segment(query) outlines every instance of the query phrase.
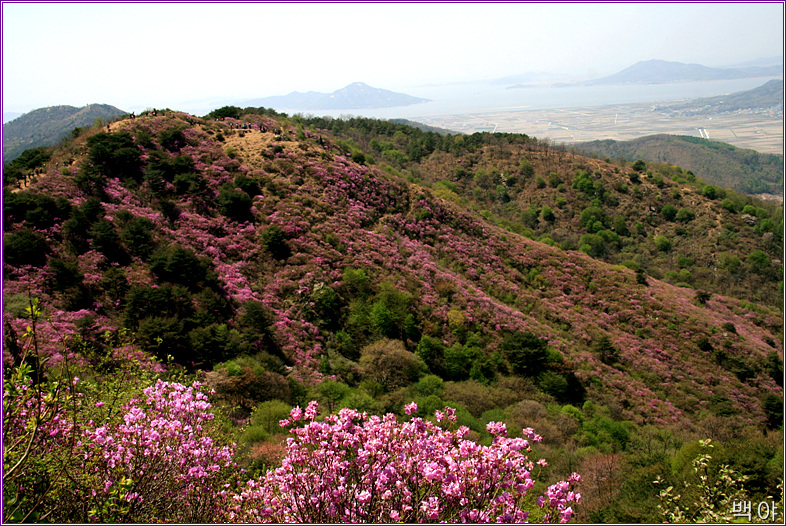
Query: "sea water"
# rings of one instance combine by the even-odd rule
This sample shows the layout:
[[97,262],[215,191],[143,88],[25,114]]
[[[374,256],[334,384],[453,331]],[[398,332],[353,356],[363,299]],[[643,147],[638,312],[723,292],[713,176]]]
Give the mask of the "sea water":
[[397,90],[406,94],[428,99],[432,102],[389,108],[303,111],[296,108],[274,108],[285,113],[336,117],[357,116],[385,119],[402,118],[416,120],[420,117],[474,113],[589,107],[610,105],[651,103],[655,104],[690,99],[719,96],[759,87],[775,77],[643,85],[567,86],[562,87],[540,86],[514,88],[492,84],[488,82],[478,82],[431,86],[419,86],[415,85]]

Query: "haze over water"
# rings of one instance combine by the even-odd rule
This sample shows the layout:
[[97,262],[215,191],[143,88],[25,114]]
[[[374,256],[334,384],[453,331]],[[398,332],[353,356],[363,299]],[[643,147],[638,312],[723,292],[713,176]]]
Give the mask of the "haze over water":
[[409,95],[429,99],[433,102],[390,108],[339,110],[320,110],[304,111],[293,108],[274,108],[280,111],[337,117],[349,115],[387,119],[404,118],[416,120],[420,117],[455,114],[582,107],[642,103],[660,103],[679,100],[718,96],[730,93],[752,89],[762,85],[774,77],[647,85],[629,85],[550,87],[543,86],[509,89],[505,86],[482,82],[437,86],[416,86],[402,90]]

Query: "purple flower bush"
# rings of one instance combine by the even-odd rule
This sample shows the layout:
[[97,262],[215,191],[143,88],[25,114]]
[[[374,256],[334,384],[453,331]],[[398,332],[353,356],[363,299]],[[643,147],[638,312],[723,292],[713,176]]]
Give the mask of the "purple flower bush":
[[[112,404],[120,392],[84,384],[75,378],[71,385],[48,384],[43,390],[31,382],[29,369],[21,368],[5,385],[3,399],[4,519],[97,522],[511,522],[569,522],[581,497],[573,488],[581,478],[576,474],[549,487],[537,500],[527,496],[536,483],[532,474],[535,464],[528,457],[531,443],[541,441],[531,428],[523,431],[524,438],[507,438],[505,424],[491,422],[487,427],[493,439],[488,447],[466,439],[468,428],[453,429],[457,417],[451,407],[435,413],[435,422],[415,417],[400,424],[392,413],[380,418],[346,408],[317,422],[317,403],[312,401],[304,411],[297,406],[281,424],[291,430],[282,464],[261,479],[242,482],[243,471],[234,463],[235,445],[225,442],[220,428],[212,425],[214,418],[208,398],[197,381],[190,386],[160,380],[113,413]],[[418,412],[414,402],[404,408],[408,416]],[[90,394],[97,388],[103,395],[90,402]],[[81,423],[79,415],[94,417]]]
[[[88,423],[77,446],[80,457],[84,460],[90,480],[95,482],[92,488],[84,487],[85,496],[91,503],[91,519],[101,522],[118,519],[136,522],[209,522],[221,513],[227,494],[224,482],[233,466],[233,445],[222,445],[209,435],[208,423],[214,418],[206,393],[201,392],[199,382],[190,386],[160,381],[145,389],[141,400],[134,399],[126,407],[122,422],[112,425],[99,425],[92,421]],[[126,509],[121,517],[105,516],[106,503],[122,485]]]
[[[215,417],[199,383],[189,386],[161,381],[143,390],[143,399],[133,399],[119,411],[113,411],[112,402],[128,388],[121,385],[119,391],[107,392],[89,407],[81,389],[91,389],[75,378],[72,385],[60,385],[57,381],[43,386],[33,384],[28,371],[23,368],[5,383],[3,395],[3,474],[4,518],[10,520],[42,520],[91,522],[211,522],[223,516],[230,484],[235,473],[234,444],[222,443],[222,436],[211,422]],[[94,416],[96,420],[81,421],[86,415]]]
[[[234,497],[231,520],[246,522],[506,522],[568,522],[581,496],[572,489],[581,476],[574,473],[569,479],[550,486],[537,502],[527,495],[535,484],[532,474],[535,465],[527,456],[531,443],[541,440],[530,428],[523,431],[526,438],[507,438],[505,424],[491,422],[487,427],[493,438],[489,446],[480,445],[465,438],[469,430],[463,426],[451,429],[456,420],[455,411],[449,407],[435,413],[435,422],[416,417],[400,424],[392,413],[380,418],[347,408],[317,421],[317,402],[311,402],[305,410],[296,407],[289,418],[280,423],[295,435],[287,440],[287,453],[280,467],[268,472],[266,478],[248,481],[242,491]],[[404,411],[411,416],[418,410],[414,401]]]

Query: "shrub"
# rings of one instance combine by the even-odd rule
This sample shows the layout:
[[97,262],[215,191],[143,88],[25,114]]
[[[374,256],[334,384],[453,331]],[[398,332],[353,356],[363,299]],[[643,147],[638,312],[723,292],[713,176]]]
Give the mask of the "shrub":
[[670,204],[666,204],[661,210],[661,214],[666,220],[671,221],[675,218],[677,214],[677,210],[674,206]]
[[752,270],[757,273],[763,273],[770,268],[771,262],[769,258],[766,253],[758,249],[751,252],[746,259]]
[[[685,493],[694,489],[698,496],[695,500],[691,499],[681,500],[682,495],[676,492],[673,485],[661,490],[659,495],[661,503],[658,507],[666,522],[685,523],[729,523],[733,521],[733,503],[746,500],[747,495],[743,486],[746,478],[725,465],[710,467],[711,456],[705,451],[713,447],[709,439],[699,442],[702,449],[692,462],[694,475],[690,483],[685,481]],[[665,484],[659,475],[654,483]]]
[[695,219],[695,214],[692,210],[685,208],[681,208],[677,213],[675,217],[677,221],[684,222],[689,222]]
[[575,174],[572,180],[572,188],[576,189],[588,195],[594,195],[595,190],[594,183],[592,179],[586,171],[580,171]]
[[579,241],[579,250],[593,257],[601,257],[607,253],[606,241],[600,235],[594,234],[583,234]]
[[[199,522],[226,519],[227,496],[223,485],[234,469],[232,446],[225,445],[216,431],[210,406],[198,383],[188,386],[160,381],[120,408],[122,403],[136,394],[136,377],[142,371],[121,371],[120,379],[107,379],[106,385],[84,384],[66,377],[32,386],[29,368],[18,368],[5,379],[3,386],[3,520],[15,522],[131,522]],[[74,395],[74,384],[80,394]]]
[[580,216],[580,223],[591,233],[598,231],[594,227],[595,223],[600,223],[602,229],[602,226],[605,222],[606,218],[602,209],[597,206],[590,206],[583,210]]
[[[482,446],[465,439],[469,429],[445,430],[438,423],[456,421],[456,411],[450,408],[435,413],[437,424],[415,417],[400,425],[393,414],[371,417],[346,408],[318,423],[316,402],[311,402],[305,411],[295,407],[286,423],[294,436],[289,440],[282,468],[269,472],[264,480],[250,481],[237,498],[232,513],[232,521],[309,522],[507,522],[536,520],[524,506],[524,497],[534,484],[530,473],[533,465],[527,457],[530,441],[541,440],[530,428],[524,431],[525,438],[507,439],[505,424],[490,423],[486,426],[493,438],[490,446]],[[581,478],[573,473],[569,479],[550,486],[536,502],[545,512],[544,521],[568,521],[574,512],[570,505],[580,498],[570,487]],[[418,409],[414,402],[406,406],[406,414],[414,414]]]
[[256,426],[260,427],[265,430],[268,434],[272,435],[281,431],[280,421],[288,418],[293,407],[279,400],[269,400],[259,404],[253,412],[251,416],[251,422]]
[[392,391],[415,382],[425,371],[425,365],[419,357],[405,349],[402,342],[397,340],[383,339],[362,348],[359,363],[364,378],[377,382],[387,391]]
[[659,235],[652,239],[657,249],[662,252],[668,252],[671,248],[671,241],[664,236]]
[[710,199],[715,199],[718,197],[718,193],[719,189],[713,185],[707,184],[702,189],[702,195]]
[[632,169],[638,172],[644,172],[646,169],[646,162],[640,159],[636,161],[632,164]]
[[721,205],[723,208],[732,213],[736,213],[737,211],[737,206],[735,202],[728,198],[722,200]]
[[213,415],[199,382],[187,387],[180,384],[158,381],[154,386],[144,390],[144,398],[128,403],[123,423],[90,427],[85,432],[82,446],[85,463],[92,467],[96,475],[92,496],[87,490],[81,498],[89,504],[87,516],[81,521],[116,522],[199,522],[216,520],[226,503],[226,494],[222,490],[223,479],[233,467],[233,448],[217,441],[208,433]]

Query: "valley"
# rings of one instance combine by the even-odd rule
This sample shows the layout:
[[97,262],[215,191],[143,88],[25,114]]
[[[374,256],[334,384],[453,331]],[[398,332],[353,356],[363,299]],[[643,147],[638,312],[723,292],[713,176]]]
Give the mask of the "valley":
[[605,139],[628,140],[661,133],[699,137],[725,142],[741,148],[751,149],[764,153],[783,154],[783,112],[770,111],[711,114],[691,114],[686,111],[664,111],[659,104],[626,104],[620,105],[534,110],[517,110],[418,117],[417,121],[432,126],[440,127],[463,133],[488,132],[523,133],[543,139],[548,138],[554,143],[569,145],[580,142]]

